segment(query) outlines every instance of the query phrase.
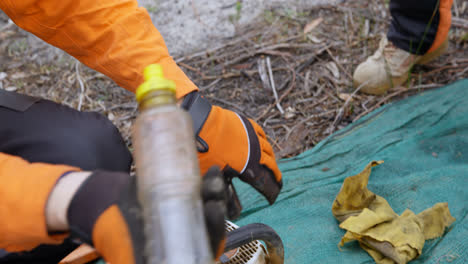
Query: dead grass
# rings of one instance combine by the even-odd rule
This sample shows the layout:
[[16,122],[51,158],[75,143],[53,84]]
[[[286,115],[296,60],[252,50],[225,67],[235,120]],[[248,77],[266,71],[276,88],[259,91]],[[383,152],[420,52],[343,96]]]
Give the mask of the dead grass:
[[[468,77],[468,45],[467,30],[468,8],[458,1],[456,20],[450,34],[450,46],[447,53],[428,65],[415,67],[408,82],[403,87],[395,87],[384,96],[370,96],[359,93],[352,85],[352,74],[356,66],[375,51],[382,33],[386,32],[389,19],[388,10],[383,1],[370,1],[358,0],[336,6],[322,6],[308,12],[291,14],[280,10],[267,11],[257,23],[238,29],[238,35],[217,48],[175,59],[198,86],[204,95],[214,103],[241,113],[261,124],[264,128],[275,148],[278,158],[296,155],[310,148],[335,131],[344,127],[382,105]],[[137,113],[136,105],[132,94],[118,87],[106,77],[83,66],[68,58],[52,63],[38,63],[33,57],[38,51],[27,46],[22,40],[25,33],[12,26],[0,29],[0,73],[0,84],[3,88],[43,97],[83,110],[101,112],[110,118],[119,128],[129,144],[130,127]]]

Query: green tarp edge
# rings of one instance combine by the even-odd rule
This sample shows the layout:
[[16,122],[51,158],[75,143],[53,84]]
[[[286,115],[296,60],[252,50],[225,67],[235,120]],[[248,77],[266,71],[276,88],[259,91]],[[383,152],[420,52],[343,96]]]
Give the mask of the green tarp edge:
[[340,229],[331,212],[332,203],[341,186],[344,179],[361,171],[367,163],[373,160],[382,160],[386,162],[373,169],[369,183],[369,189],[375,193],[385,197],[396,213],[401,214],[407,207],[417,214],[439,202],[447,202],[452,215],[457,219],[442,238],[426,241],[422,255],[411,263],[464,263],[468,261],[468,83],[466,79],[441,88],[421,93],[393,104],[386,105],[369,114],[355,123],[335,133],[310,150],[290,159],[281,160],[279,166],[283,173],[284,187],[276,203],[269,207],[265,200],[248,186],[240,181],[235,184],[244,208],[242,216],[236,223],[240,225],[259,222],[272,226],[281,236],[285,245],[286,263],[373,263],[372,259],[354,242],[340,249],[337,245],[345,231]]

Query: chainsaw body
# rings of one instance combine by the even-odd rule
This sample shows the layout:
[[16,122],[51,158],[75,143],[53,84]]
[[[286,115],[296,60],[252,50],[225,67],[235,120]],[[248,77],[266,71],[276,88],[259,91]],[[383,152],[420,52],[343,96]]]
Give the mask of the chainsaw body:
[[[281,239],[271,227],[263,224],[251,224],[240,227],[229,221],[225,221],[225,226],[227,237],[225,252],[215,264],[284,264],[284,248]],[[91,247],[86,245],[82,245],[62,260],[59,264],[105,264],[104,260],[99,260],[99,254]],[[263,245],[260,241],[264,241]]]

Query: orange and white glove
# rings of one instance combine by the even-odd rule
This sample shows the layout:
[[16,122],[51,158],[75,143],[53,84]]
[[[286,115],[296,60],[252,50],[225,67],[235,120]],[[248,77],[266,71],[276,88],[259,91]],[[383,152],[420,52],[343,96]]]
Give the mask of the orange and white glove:
[[261,127],[253,121],[241,115],[234,112],[217,106],[213,106],[196,91],[186,95],[182,103],[182,108],[188,111],[192,118],[193,122],[193,127],[197,142],[198,154],[199,161],[202,174],[208,170],[211,166],[218,166],[226,172],[231,172],[235,171],[241,180],[249,184],[264,196],[270,204],[274,203],[282,187],[282,176],[276,162],[272,147],[268,142],[265,134]]

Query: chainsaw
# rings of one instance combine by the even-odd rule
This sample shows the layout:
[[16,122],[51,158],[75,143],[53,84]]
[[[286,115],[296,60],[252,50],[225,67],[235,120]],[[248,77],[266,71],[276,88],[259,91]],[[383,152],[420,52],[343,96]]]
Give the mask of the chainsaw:
[[[275,231],[270,227],[266,225],[258,223],[250,224],[240,227],[229,221],[225,221],[225,226],[227,237],[224,253],[215,264],[284,264],[284,249],[281,239]],[[81,245],[58,264],[106,264],[101,260],[98,252],[88,245]]]

